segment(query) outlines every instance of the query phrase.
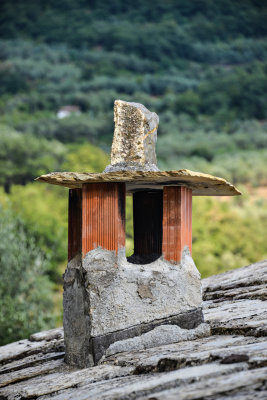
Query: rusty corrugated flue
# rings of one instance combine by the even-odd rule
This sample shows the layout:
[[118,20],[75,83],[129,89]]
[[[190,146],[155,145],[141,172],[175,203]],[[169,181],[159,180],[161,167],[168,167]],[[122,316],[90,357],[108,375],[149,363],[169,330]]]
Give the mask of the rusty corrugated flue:
[[192,190],[185,187],[166,186],[163,190],[163,235],[162,252],[165,259],[171,262],[180,262],[184,246],[187,245],[192,253]]
[[94,183],[83,185],[82,202],[82,252],[84,256],[90,251],[100,246],[107,250],[112,250],[117,252],[119,249],[125,247],[125,183]]

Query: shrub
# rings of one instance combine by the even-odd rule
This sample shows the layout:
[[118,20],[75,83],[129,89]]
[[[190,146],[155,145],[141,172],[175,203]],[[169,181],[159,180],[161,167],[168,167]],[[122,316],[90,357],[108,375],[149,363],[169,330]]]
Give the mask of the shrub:
[[4,210],[0,206],[0,218],[1,222],[0,235],[0,344],[2,345],[23,338],[36,331],[51,328],[54,323],[54,317],[52,313],[53,305],[53,295],[52,286],[49,280],[45,274],[46,269],[48,265],[48,261],[38,247],[30,233],[26,231],[23,221],[8,210]]

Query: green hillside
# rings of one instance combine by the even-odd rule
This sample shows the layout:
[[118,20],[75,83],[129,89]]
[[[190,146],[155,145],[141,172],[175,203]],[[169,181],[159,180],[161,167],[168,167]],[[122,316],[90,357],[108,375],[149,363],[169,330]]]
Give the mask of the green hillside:
[[[160,119],[157,154],[160,168],[165,169],[187,168],[224,177],[238,186],[244,193],[243,197],[232,199],[194,198],[193,257],[203,276],[255,262],[267,256],[266,228],[267,222],[266,186],[267,182],[267,2],[258,0],[199,0],[185,1],[179,0],[126,2],[121,0],[107,1],[66,0],[52,1],[1,0],[0,7],[0,187],[1,220],[6,231],[13,233],[18,219],[34,244],[41,257],[46,257],[43,273],[54,286],[47,289],[47,295],[61,286],[61,277],[66,261],[67,239],[67,190],[33,182],[34,177],[53,170],[102,171],[107,163],[113,132],[113,103],[116,98],[140,102],[159,115]],[[65,105],[79,106],[80,113],[64,119],[57,118],[57,112]],[[127,209],[127,252],[132,248],[132,224],[130,202]],[[1,246],[0,265],[12,249]],[[60,315],[57,295],[55,295],[56,314]],[[6,321],[11,311],[7,309],[5,316],[0,317]],[[22,320],[24,336],[27,330]],[[43,318],[39,325],[44,328]]]

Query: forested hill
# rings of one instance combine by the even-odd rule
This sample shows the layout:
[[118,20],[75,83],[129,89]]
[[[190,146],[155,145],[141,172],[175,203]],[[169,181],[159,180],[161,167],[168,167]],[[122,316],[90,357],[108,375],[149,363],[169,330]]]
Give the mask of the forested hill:
[[190,1],[178,0],[155,1],[143,0],[128,1],[122,0],[97,0],[93,1],[79,0],[74,1],[70,0],[46,0],[30,2],[26,0],[10,0],[1,2],[1,25],[0,32],[3,37],[8,38],[22,37],[50,43],[66,43],[72,47],[79,48],[101,46],[107,51],[132,52],[141,57],[149,58],[161,62],[165,56],[175,62],[177,58],[186,58],[196,61],[200,61],[196,51],[197,43],[226,41],[244,38],[254,38],[261,39],[267,34],[266,17],[266,2],[261,0],[194,0]]
[[[265,120],[267,116],[266,98],[267,88],[267,7],[265,1],[204,0],[188,1],[143,1],[127,2],[120,0],[84,1],[14,1],[1,1],[0,10],[0,32],[2,39],[0,43],[0,110],[4,122],[16,129],[49,139],[56,139],[65,143],[89,140],[107,149],[113,132],[112,111],[113,100],[118,97],[142,102],[160,115],[159,155],[162,167],[169,168],[179,167],[206,168],[212,172],[223,173],[231,180],[233,173],[225,168],[231,155],[236,170],[240,170],[240,166],[246,158],[253,159],[257,172],[266,158],[267,137]],[[57,110],[65,104],[78,105],[83,113],[79,118],[59,121],[55,117]],[[216,170],[208,163],[218,157],[216,164],[220,166]],[[244,180],[240,172],[234,180]],[[236,153],[240,150],[244,151],[237,160]],[[259,171],[253,179],[259,181]]]
[[[43,315],[31,285],[46,288],[50,286],[26,280],[27,276],[43,276],[39,268],[42,263],[48,283],[59,283],[66,262],[67,236],[67,190],[31,182],[37,175],[57,170],[102,171],[107,163],[113,132],[113,102],[117,99],[140,102],[160,116],[157,152],[161,169],[189,168],[221,176],[235,183],[244,193],[243,197],[224,201],[211,198],[194,198],[193,257],[204,276],[261,260],[267,256],[266,232],[267,218],[266,194],[267,142],[267,2],[263,0],[137,0],[133,1],[119,0],[0,0],[0,217],[1,221],[0,238],[0,298],[4,299],[0,306],[0,341],[16,340],[18,331],[25,337],[28,330],[45,328],[48,303],[43,303]],[[78,107],[80,112],[63,119],[58,118],[57,112],[66,105]],[[127,213],[127,250],[132,246],[132,223],[129,203]],[[29,304],[26,314],[24,304],[20,299],[24,296]],[[44,300],[53,298],[47,291]],[[19,265],[27,265],[28,269],[20,270]],[[25,288],[22,283],[27,281],[30,285]],[[10,258],[11,251],[18,256]],[[39,309],[39,319],[34,318]],[[13,296],[15,286],[17,296]]]

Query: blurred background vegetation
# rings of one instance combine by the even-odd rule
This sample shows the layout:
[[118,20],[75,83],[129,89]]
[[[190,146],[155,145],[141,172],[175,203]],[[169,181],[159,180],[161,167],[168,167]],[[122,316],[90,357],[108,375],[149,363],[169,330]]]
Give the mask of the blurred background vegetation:
[[[266,104],[267,82],[267,6],[265,1],[257,0],[165,0],[143,1],[107,0],[94,1],[82,0],[35,0],[2,0],[0,6],[0,295],[0,345],[26,336],[31,332],[61,324],[61,276],[66,264],[67,240],[67,189],[32,182],[36,176],[53,171],[68,170],[93,172],[102,171],[109,161],[108,156],[113,134],[113,103],[116,98],[142,103],[160,116],[160,121],[157,153],[160,169],[175,169],[186,168],[221,176],[236,184],[245,194],[239,198],[193,198],[193,258],[204,277],[260,260],[267,256],[266,226],[267,222],[267,109]],[[127,246],[129,253],[132,246],[130,201],[127,207]],[[67,118],[58,118],[59,109],[67,105],[75,106],[79,112],[71,112]]]

